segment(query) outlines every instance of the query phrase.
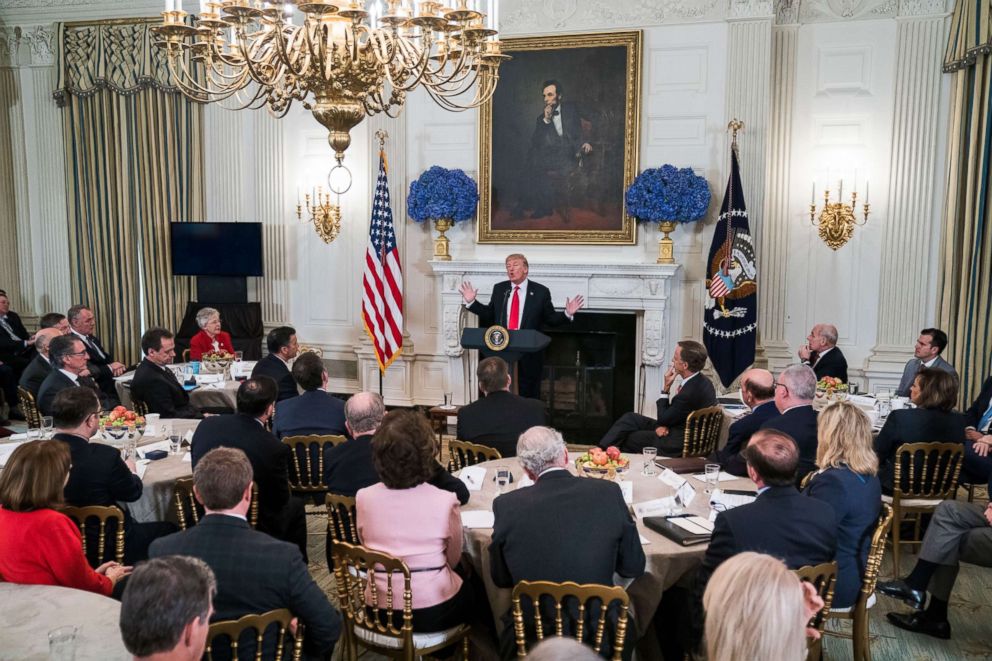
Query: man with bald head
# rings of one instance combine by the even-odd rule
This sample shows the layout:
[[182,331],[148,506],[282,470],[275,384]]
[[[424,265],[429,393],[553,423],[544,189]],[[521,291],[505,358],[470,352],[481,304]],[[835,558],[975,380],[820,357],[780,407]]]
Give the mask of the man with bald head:
[[747,475],[746,464],[742,453],[752,435],[766,422],[780,415],[774,400],[775,389],[773,375],[767,369],[753,368],[743,374],[740,381],[740,395],[743,402],[751,410],[749,414],[743,416],[730,425],[727,445],[713,453],[710,459],[720,464],[726,472],[742,477]]
[[812,367],[818,380],[828,376],[840,379],[844,383],[848,382],[848,368],[846,360],[841,350],[836,346],[838,339],[838,332],[835,326],[823,323],[814,325],[807,338],[807,344],[801,347],[797,353],[803,364]]
[[762,425],[761,429],[775,429],[783,432],[793,439],[799,450],[799,471],[797,479],[801,480],[803,476],[816,469],[817,442],[817,414],[812,405],[816,389],[817,378],[813,370],[805,365],[793,365],[783,371],[775,384],[774,402],[781,415],[768,420]]
[[25,369],[20,378],[19,385],[29,390],[36,399],[42,383],[52,370],[52,366],[49,357],[49,345],[52,339],[63,334],[60,329],[53,327],[40,329],[35,336],[35,347],[38,353]]

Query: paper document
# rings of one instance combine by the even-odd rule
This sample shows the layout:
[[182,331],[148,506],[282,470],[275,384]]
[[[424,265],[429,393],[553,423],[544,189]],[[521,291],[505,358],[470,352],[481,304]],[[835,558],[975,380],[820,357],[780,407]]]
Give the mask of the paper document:
[[459,478],[466,486],[471,491],[481,491],[486,477],[486,468],[477,466],[469,466],[462,469],[459,473]]
[[[724,471],[720,471],[718,481],[725,481],[739,479],[738,477],[728,473]],[[706,482],[705,472],[701,474],[695,474],[691,475],[692,478],[700,482]]]
[[658,479],[672,488],[677,490],[686,482],[685,478],[668,468],[661,468],[661,471],[658,477]]
[[171,446],[169,440],[152,443],[137,448],[137,453],[140,458],[144,459],[147,453],[151,451],[158,450],[170,451]]
[[621,489],[625,503],[629,505],[633,503],[633,482],[628,480],[622,480],[618,482]]
[[5,466],[10,456],[16,448],[24,442],[7,442],[0,445],[0,467]]
[[474,529],[481,529],[492,528],[494,525],[494,515],[493,511],[477,510],[461,512],[462,525],[467,528]]
[[675,501],[673,497],[666,497],[655,499],[632,505],[636,519],[652,516],[661,516],[668,515],[671,510],[675,507]]
[[183,455],[181,462],[185,463],[191,463],[191,453],[186,451]]
[[711,504],[722,506],[722,509],[730,509],[753,502],[756,497],[751,495],[729,494],[719,489],[713,491],[710,500]]
[[679,527],[693,534],[698,534],[707,535],[712,533],[713,528],[713,524],[706,519],[698,516],[690,516],[688,517],[671,517],[667,519],[670,523]]
[[147,469],[147,467],[151,460],[141,459],[136,462],[136,469],[139,479],[143,479]]

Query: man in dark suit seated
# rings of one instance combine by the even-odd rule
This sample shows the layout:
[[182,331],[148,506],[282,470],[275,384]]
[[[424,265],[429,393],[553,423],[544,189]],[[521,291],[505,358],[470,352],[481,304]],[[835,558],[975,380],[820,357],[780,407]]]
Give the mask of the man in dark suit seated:
[[240,385],[237,394],[237,413],[205,418],[196,428],[191,445],[191,459],[194,470],[202,457],[212,449],[223,446],[241,449],[251,462],[254,478],[258,486],[259,514],[258,529],[282,540],[296,544],[306,560],[307,556],[307,533],[304,504],[302,500],[291,496],[288,479],[288,467],[291,455],[290,448],[279,441],[267,430],[267,425],[274,412],[277,389],[274,381],[270,377],[262,376],[247,380]]
[[272,432],[280,439],[287,436],[315,434],[324,435],[342,435],[346,433],[343,401],[326,392],[328,375],[321,358],[310,351],[298,356],[293,365],[292,372],[293,379],[304,390],[303,394],[277,402]]
[[39,390],[44,380],[53,369],[49,356],[49,347],[51,340],[62,335],[60,331],[54,328],[43,328],[36,333],[35,347],[37,354],[25,369],[20,378],[19,385],[31,392],[37,400]]
[[477,372],[479,387],[483,397],[459,410],[457,418],[457,439],[496,448],[504,458],[515,456],[517,441],[521,433],[532,427],[546,425],[546,415],[543,403],[539,400],[521,397],[510,392],[511,379],[506,362],[498,357],[490,357],[479,362]]
[[[924,536],[919,558],[913,570],[905,579],[878,583],[877,590],[883,594],[900,599],[915,609],[910,613],[888,612],[887,618],[891,624],[903,629],[949,640],[951,633],[948,618],[948,603],[959,569],[959,563],[964,562],[984,567],[992,567],[992,501],[984,506],[953,500],[945,500],[938,505]],[[929,605],[923,610],[927,590],[930,594]],[[987,485],[992,494],[992,479]]]
[[983,482],[992,477],[992,377],[989,377],[984,383],[978,396],[965,413],[967,427],[965,433],[966,438],[962,471],[962,481],[970,483]]
[[35,340],[26,330],[17,313],[10,311],[10,302],[6,293],[0,290],[0,364],[3,368],[3,378],[0,382],[5,400],[10,408],[10,417],[23,418],[23,414],[18,407],[17,384],[23,372],[32,359],[32,350]]
[[158,413],[163,418],[186,418],[199,419],[203,417],[199,408],[190,403],[189,395],[168,367],[176,357],[174,336],[169,330],[162,328],[151,328],[141,337],[141,347],[145,357],[136,370],[131,385],[131,393],[133,398],[144,403],[150,413]]
[[[681,456],[686,420],[693,411],[717,405],[715,390],[710,380],[700,373],[704,367],[707,359],[706,349],[702,344],[688,339],[677,343],[671,366],[664,376],[663,389],[656,403],[658,419],[654,419],[632,412],[626,413],[616,421],[599,443],[600,447],[604,449],[612,445],[629,452],[638,453],[645,447],[652,446],[658,448],[659,454],[675,457]],[[671,392],[676,375],[682,377],[681,386],[675,394]]]
[[[536,484],[526,488],[519,488],[496,498],[493,504],[495,523],[489,550],[492,580],[497,587],[511,588],[521,580],[587,583],[612,585],[614,572],[626,578],[636,578],[644,572],[645,558],[637,530],[617,485],[609,481],[580,478],[568,473],[568,453],[560,433],[547,427],[535,427],[521,434],[517,447],[517,456],[527,475]],[[507,625],[500,637],[502,651],[507,652],[513,650],[513,629]],[[632,653],[632,645],[625,645],[625,657]],[[629,622],[628,633],[635,629]],[[591,626],[585,629],[591,635]]]
[[[310,575],[304,558],[296,547],[250,528],[246,516],[250,506],[253,466],[242,450],[228,447],[209,450],[196,464],[193,473],[195,497],[205,508],[205,516],[193,527],[156,541],[151,548],[151,558],[173,555],[191,556],[203,560],[213,571],[217,581],[213,621],[234,620],[248,614],[259,614],[286,607],[305,626],[304,647],[307,658],[328,659],[341,632],[341,619]],[[254,635],[250,641],[244,637],[238,651],[245,658],[253,658],[254,650],[241,649],[246,642],[254,649]],[[275,641],[269,637],[264,646],[275,645]]]
[[298,354],[298,343],[295,329],[285,326],[276,328],[269,332],[266,341],[269,354],[261,360],[256,363],[251,375],[253,379],[262,376],[268,376],[276,382],[278,389],[278,402],[299,395],[296,384],[290,371],[289,364]]
[[798,476],[799,481],[809,472],[816,470],[817,438],[817,414],[811,405],[815,395],[817,378],[812,369],[805,365],[794,365],[784,369],[775,385],[775,404],[781,415],[774,417],[762,424],[761,429],[772,429],[782,431],[794,440],[797,445],[799,453]]
[[85,387],[94,391],[98,396],[101,410],[109,410],[117,405],[117,400],[109,398],[88,375],[87,362],[88,355],[83,342],[73,335],[54,337],[49,344],[49,357],[54,368],[46,377],[39,388],[36,404],[42,415],[53,415],[53,402],[57,394],[66,388]]
[[774,400],[775,391],[773,375],[767,369],[753,368],[742,374],[740,382],[740,392],[743,403],[751,409],[750,413],[741,417],[730,425],[727,445],[712,454],[710,460],[721,464],[722,469],[731,474],[743,477],[747,475],[746,462],[742,453],[752,435],[767,421],[780,415]]
[[53,328],[59,331],[63,335],[69,334],[71,331],[69,323],[66,315],[56,312],[52,312],[42,315],[39,320],[39,329]]
[[754,502],[721,512],[717,516],[711,538],[701,565],[693,577],[689,608],[684,608],[685,591],[677,589],[665,594],[656,622],[660,628],[662,646],[671,652],[673,640],[678,640],[690,650],[696,649],[702,637],[704,618],[702,600],[707,584],[717,567],[732,556],[747,551],[764,553],[780,559],[791,569],[833,561],[836,549],[836,516],[831,505],[826,502],[804,496],[794,486],[799,458],[796,443],[785,433],[772,429],[761,429],[754,434],[744,452],[748,475],[757,485],[758,495]]
[[[72,467],[64,491],[65,503],[74,506],[114,506],[121,502],[135,502],[142,496],[143,484],[137,473],[134,456],[123,461],[119,450],[101,443],[91,443],[90,439],[99,427],[100,405],[95,392],[87,388],[69,388],[61,391],[55,398],[52,410],[55,429],[54,440],[65,443],[70,448]],[[125,507],[125,564],[131,565],[148,557],[148,547],[153,540],[176,530],[174,524],[163,522],[138,523],[132,520]],[[88,548],[95,549],[98,537],[98,529],[87,529]]]
[[817,324],[812,329],[807,338],[807,344],[801,347],[797,352],[802,363],[812,367],[818,380],[828,376],[840,379],[844,383],[848,382],[847,363],[841,350],[836,346],[838,339],[838,332],[835,326],[828,324]]
[[70,327],[70,333],[82,341],[88,354],[88,367],[90,374],[97,383],[106,396],[116,400],[117,396],[114,378],[124,373],[125,366],[114,359],[112,353],[102,345],[100,341],[93,333],[96,326],[94,313],[87,307],[83,305],[74,305],[66,312]]

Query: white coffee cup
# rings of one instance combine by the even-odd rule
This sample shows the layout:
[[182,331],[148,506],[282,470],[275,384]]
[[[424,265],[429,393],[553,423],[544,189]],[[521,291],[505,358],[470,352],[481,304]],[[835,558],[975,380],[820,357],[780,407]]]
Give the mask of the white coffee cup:
[[156,413],[149,413],[145,415],[146,428],[151,432],[158,429],[158,427],[160,420],[160,414]]
[[909,401],[909,399],[904,397],[893,397],[891,400],[891,410],[899,410],[905,408]]

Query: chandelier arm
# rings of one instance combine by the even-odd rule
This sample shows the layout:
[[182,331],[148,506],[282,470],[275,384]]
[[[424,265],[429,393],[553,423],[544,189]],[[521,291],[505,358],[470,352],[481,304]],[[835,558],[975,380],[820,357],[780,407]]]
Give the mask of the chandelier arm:
[[198,82],[185,65],[180,62],[177,70],[177,61],[182,57],[176,56],[168,58],[170,73],[184,94],[188,97],[195,99],[206,98],[208,102],[220,101],[227,98],[239,89],[235,87],[216,89],[204,86]]

